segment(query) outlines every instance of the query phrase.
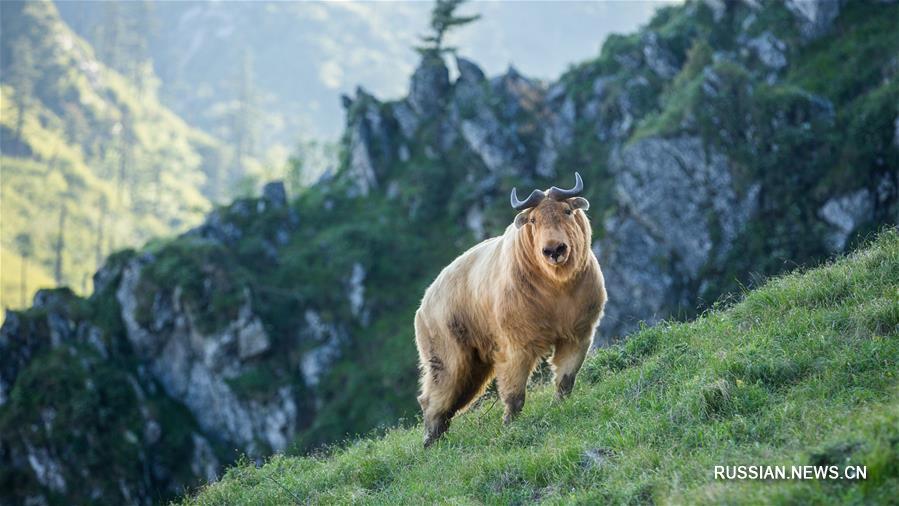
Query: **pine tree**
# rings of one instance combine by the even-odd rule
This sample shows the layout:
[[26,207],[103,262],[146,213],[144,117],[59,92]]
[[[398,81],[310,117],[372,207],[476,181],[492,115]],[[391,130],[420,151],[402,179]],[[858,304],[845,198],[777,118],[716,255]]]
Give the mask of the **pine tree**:
[[129,194],[134,194],[131,186],[135,183],[131,179],[131,166],[134,162],[135,156],[134,156],[136,141],[132,116],[127,108],[123,109],[120,125],[118,153],[118,169],[116,178],[117,184],[116,186],[118,207],[125,204],[126,190]]
[[105,195],[101,195],[98,201],[98,221],[95,248],[95,258],[96,266],[99,268],[102,263],[104,254],[103,245],[106,218],[108,213],[108,203]]
[[444,46],[444,39],[447,32],[455,27],[466,25],[480,18],[480,15],[462,16],[455,15],[455,10],[467,0],[437,0],[432,10],[430,23],[432,31],[431,33],[420,37],[424,45],[414,48],[424,57],[441,55],[448,52],[455,52],[456,48]]
[[233,148],[233,159],[229,183],[243,178],[247,176],[244,166],[244,159],[254,155],[256,130],[256,93],[254,80],[252,59],[250,54],[245,50],[242,55],[241,64],[238,70],[237,80],[236,99],[231,116],[231,144]]
[[32,45],[27,37],[21,36],[12,43],[12,61],[8,68],[9,74],[9,81],[14,91],[14,99],[16,110],[15,139],[17,145],[21,145],[25,114],[27,113],[34,95],[35,84],[39,76],[35,64]]
[[60,206],[59,223],[57,239],[55,249],[54,279],[57,286],[62,286],[63,282],[63,258],[65,247],[65,229],[68,210],[67,209],[67,205],[64,200],[60,200]]
[[21,304],[23,308],[27,306],[27,265],[29,260],[33,254],[33,246],[31,236],[27,233],[22,232],[15,237],[15,246],[21,258],[20,275]]
[[122,41],[128,31],[125,17],[121,10],[121,3],[117,1],[103,2],[104,14],[104,20],[96,28],[95,40],[97,41],[95,45],[99,58],[110,67],[121,72],[126,59]]

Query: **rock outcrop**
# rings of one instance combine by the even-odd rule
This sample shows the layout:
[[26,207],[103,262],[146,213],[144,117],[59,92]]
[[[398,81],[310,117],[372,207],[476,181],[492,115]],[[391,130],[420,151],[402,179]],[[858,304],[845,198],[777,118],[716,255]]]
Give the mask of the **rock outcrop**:
[[[275,395],[265,400],[241,399],[227,383],[245,373],[255,358],[269,350],[270,340],[261,321],[253,312],[248,292],[244,294],[236,316],[224,328],[207,334],[199,328],[195,317],[182,301],[181,290],[177,287],[169,293],[159,292],[154,296],[152,321],[146,327],[138,321],[140,282],[143,258],[133,259],[124,269],[116,295],[121,308],[127,337],[138,358],[147,364],[149,372],[163,387],[167,395],[185,405],[205,432],[239,445],[250,456],[262,456],[266,450],[283,451],[296,431],[297,403],[290,387],[279,388]],[[260,449],[259,442],[267,445]]]
[[759,186],[753,186],[743,195],[738,195],[731,172],[732,163],[721,153],[707,147],[696,136],[669,139],[649,138],[624,147],[611,160],[617,211],[603,222],[605,236],[595,244],[594,250],[603,265],[607,284],[621,302],[608,305],[601,332],[613,335],[624,335],[634,329],[640,320],[651,324],[669,315],[672,308],[689,308],[698,297],[704,271],[713,270],[709,265],[723,262],[732,244],[756,209]]

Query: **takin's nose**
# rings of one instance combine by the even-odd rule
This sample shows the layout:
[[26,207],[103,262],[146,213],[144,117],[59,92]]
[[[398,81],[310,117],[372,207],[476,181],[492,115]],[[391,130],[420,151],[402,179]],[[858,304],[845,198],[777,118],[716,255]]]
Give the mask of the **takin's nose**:
[[543,255],[548,259],[557,264],[562,259],[564,259],[568,249],[567,244],[554,241],[547,243],[542,250]]

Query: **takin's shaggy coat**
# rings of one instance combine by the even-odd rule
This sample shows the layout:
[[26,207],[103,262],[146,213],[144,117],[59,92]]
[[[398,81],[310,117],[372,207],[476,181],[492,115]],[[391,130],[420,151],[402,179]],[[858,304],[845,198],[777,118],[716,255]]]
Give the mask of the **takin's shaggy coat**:
[[505,406],[504,422],[509,423],[522,410],[528,379],[539,359],[550,353],[557,399],[562,399],[571,392],[576,376],[590,347],[607,298],[600,266],[591,249],[591,227],[584,211],[590,206],[586,200],[577,196],[583,188],[579,174],[573,190],[550,189],[545,192],[536,190],[523,202],[519,202],[513,189],[513,208],[521,211],[503,235],[486,240],[465,252],[444,269],[426,291],[415,317],[415,330],[421,370],[421,393],[418,398],[425,421],[425,447],[434,442],[448,429],[450,419],[482,394],[491,379],[496,376],[499,395]]

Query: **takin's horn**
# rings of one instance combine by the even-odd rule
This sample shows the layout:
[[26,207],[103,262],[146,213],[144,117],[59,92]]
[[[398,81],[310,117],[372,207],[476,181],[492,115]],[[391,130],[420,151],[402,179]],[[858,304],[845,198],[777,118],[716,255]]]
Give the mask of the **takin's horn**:
[[566,190],[554,186],[549,189],[546,194],[548,197],[558,201],[579,196],[583,191],[583,182],[578,172],[575,172],[576,180],[575,186],[573,188]]
[[516,188],[513,188],[511,195],[511,207],[517,211],[520,211],[537,206],[546,196],[544,192],[538,189],[533,190],[529,196],[524,201],[520,201],[517,196]]

